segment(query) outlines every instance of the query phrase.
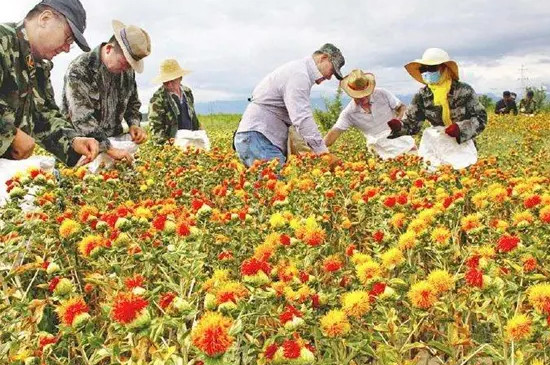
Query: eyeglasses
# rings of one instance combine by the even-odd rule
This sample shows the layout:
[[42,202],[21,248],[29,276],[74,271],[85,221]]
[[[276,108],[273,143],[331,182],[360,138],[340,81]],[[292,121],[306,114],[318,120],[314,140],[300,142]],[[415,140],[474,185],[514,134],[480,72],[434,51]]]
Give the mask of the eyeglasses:
[[[64,45],[68,45],[70,49],[73,49],[75,44],[74,43],[75,41],[73,33],[67,21],[65,19],[65,23],[66,23],[64,32],[65,38]],[[68,27],[68,32],[67,30]]]
[[419,67],[419,71],[422,73],[427,72],[435,72],[439,70],[439,66],[441,65],[422,65]]

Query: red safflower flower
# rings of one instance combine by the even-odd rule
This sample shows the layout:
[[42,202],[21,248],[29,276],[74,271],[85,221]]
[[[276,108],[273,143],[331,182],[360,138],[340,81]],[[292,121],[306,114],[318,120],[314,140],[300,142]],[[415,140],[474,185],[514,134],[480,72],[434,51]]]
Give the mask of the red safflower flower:
[[397,199],[395,197],[391,196],[385,199],[383,203],[385,207],[391,208],[395,206],[397,201]]
[[57,276],[53,278],[52,279],[49,284],[49,289],[52,293],[54,291],[58,284],[60,280],[60,277]]
[[540,196],[538,195],[532,195],[524,199],[524,206],[526,209],[530,209],[540,204],[542,200]]
[[176,230],[176,232],[179,236],[184,237],[190,235],[191,231],[189,226],[186,222],[182,221],[179,223],[178,224]]
[[269,360],[272,360],[279,347],[278,346],[277,344],[271,344],[265,349],[264,353],[264,357]]
[[287,305],[287,306],[284,312],[280,314],[279,318],[281,323],[283,325],[288,322],[293,320],[294,317],[302,318],[304,316],[301,312],[291,305]]
[[320,307],[320,299],[318,294],[313,294],[311,297],[312,305],[313,309],[314,307],[315,309]]
[[537,267],[537,260],[533,257],[529,257],[523,260],[523,270],[526,272],[530,272],[534,271]]
[[124,282],[125,285],[128,290],[131,290],[137,287],[143,287],[144,281],[145,283],[145,279],[142,275],[138,274],[130,278],[125,279]]
[[342,268],[343,264],[339,258],[337,257],[329,257],[324,260],[323,264],[323,268],[325,272],[334,272],[339,270]]
[[350,244],[346,249],[346,255],[349,256],[353,256],[356,250],[356,246],[354,244]]
[[282,234],[279,239],[281,244],[284,246],[289,246],[291,243],[291,237],[286,234]]
[[164,293],[161,297],[159,301],[159,305],[164,311],[170,305],[176,296],[176,294],[172,292],[167,292],[169,293]]
[[161,214],[153,219],[152,224],[154,228],[160,231],[161,231],[164,229],[166,220],[167,220],[167,216],[163,214]]
[[244,261],[241,266],[241,274],[247,276],[254,275],[258,273],[259,271],[263,271],[266,275],[269,275],[271,271],[271,267],[267,262],[258,260],[255,258],[251,258]]
[[520,241],[521,240],[517,237],[509,235],[503,235],[499,240],[497,244],[497,247],[499,251],[504,252],[509,252],[515,249],[518,245]]
[[384,292],[386,288],[386,284],[382,282],[377,282],[379,283],[375,283],[369,293],[369,296],[374,297],[376,297],[380,295]]
[[478,255],[474,255],[466,261],[466,265],[470,268],[472,269],[474,268],[478,268],[479,264],[479,261],[481,257]]
[[397,203],[401,205],[404,205],[408,203],[408,196],[405,194],[400,194],[397,198]]
[[470,286],[482,288],[483,286],[483,273],[479,270],[476,268],[470,268],[467,273],[466,272],[465,278],[467,282]]
[[292,340],[285,340],[282,345],[285,358],[290,359],[295,359],[299,357],[300,357],[301,348],[299,344],[296,341]]
[[384,237],[384,232],[380,230],[379,230],[373,233],[373,239],[377,242],[379,243],[383,241]]
[[68,300],[64,302],[58,307],[57,312],[60,320],[64,325],[68,326],[72,326],[74,320],[78,315],[89,312],[89,308],[81,297],[77,297]]
[[132,293],[120,293],[114,298],[111,313],[112,318],[116,321],[122,324],[127,324],[131,322],[136,319],[142,310],[148,306],[148,301],[140,296],[136,295]]
[[57,337],[51,335],[47,335],[45,336],[41,336],[39,339],[39,347],[41,351],[46,345],[53,344],[57,343],[58,339]]
[[222,261],[225,260],[229,260],[233,258],[233,253],[230,251],[222,251],[218,256],[218,260]]

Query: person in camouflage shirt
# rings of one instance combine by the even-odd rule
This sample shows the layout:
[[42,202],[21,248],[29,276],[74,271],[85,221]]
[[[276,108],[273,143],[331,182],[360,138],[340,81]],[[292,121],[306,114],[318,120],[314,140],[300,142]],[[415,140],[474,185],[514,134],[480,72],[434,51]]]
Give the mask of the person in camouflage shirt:
[[413,135],[419,133],[424,122],[426,120],[433,126],[443,126],[446,134],[456,139],[458,145],[473,139],[484,130],[487,122],[487,113],[471,86],[459,81],[457,64],[451,60],[446,52],[440,49],[432,48],[425,51],[422,59],[409,63],[405,67],[412,77],[425,85],[414,97],[402,120],[393,119],[387,123],[393,131],[388,138],[396,138],[403,135]]
[[530,115],[535,114],[537,111],[537,104],[535,100],[534,99],[534,91],[530,90],[526,92],[526,97],[521,100],[519,105],[519,109],[520,113]]
[[150,39],[147,33],[142,29],[131,25],[127,26],[114,19],[113,24],[114,36],[106,43],[102,43],[90,52],[85,53],[76,58],[69,66],[65,76],[63,94],[62,108],[80,133],[97,139],[100,143],[100,152],[105,152],[115,160],[131,160],[131,156],[126,152],[112,147],[108,138],[123,135],[122,121],[125,120],[129,127],[129,132],[133,141],[138,144],[146,140],[146,133],[140,126],[141,118],[140,105],[135,78],[135,72],[141,73],[143,69],[143,59],[150,54]]
[[176,60],[169,59],[162,62],[160,69],[160,73],[153,81],[164,84],[155,92],[150,101],[148,118],[151,131],[155,142],[161,144],[175,138],[177,131],[185,129],[194,131],[200,129],[200,125],[194,107],[194,99],[191,89],[181,84],[182,77],[190,72],[182,69]]
[[76,164],[83,154],[86,161],[94,160],[98,152],[98,142],[90,138],[82,138],[60,112],[55,102],[50,79],[50,72],[53,66],[50,59],[62,52],[69,52],[70,46],[75,40],[83,50],[89,49],[82,33],[85,28],[85,11],[78,0],[47,0],[35,6],[19,24],[13,23],[0,24],[0,156],[11,159],[24,159],[30,157],[35,145],[35,140],[64,163],[71,166]]

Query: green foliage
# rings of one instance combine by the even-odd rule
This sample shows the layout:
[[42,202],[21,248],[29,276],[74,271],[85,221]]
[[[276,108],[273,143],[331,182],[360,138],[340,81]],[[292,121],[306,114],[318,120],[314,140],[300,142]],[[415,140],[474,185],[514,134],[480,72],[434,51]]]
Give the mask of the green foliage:
[[479,96],[479,100],[486,110],[493,110],[495,105],[495,104],[494,100],[487,95],[483,95],[485,94]]
[[323,97],[324,102],[326,110],[323,110],[315,108],[313,112],[314,117],[318,124],[324,132],[329,131],[336,122],[343,108],[342,97],[343,92],[341,88],[338,88],[335,97],[331,99],[327,97]]
[[543,110],[545,111],[549,111],[550,109],[550,103],[547,99],[546,87],[541,86],[540,88],[532,87],[527,87],[526,86],[524,98],[525,97],[528,91],[532,91],[534,94],[533,98],[535,101],[539,111]]

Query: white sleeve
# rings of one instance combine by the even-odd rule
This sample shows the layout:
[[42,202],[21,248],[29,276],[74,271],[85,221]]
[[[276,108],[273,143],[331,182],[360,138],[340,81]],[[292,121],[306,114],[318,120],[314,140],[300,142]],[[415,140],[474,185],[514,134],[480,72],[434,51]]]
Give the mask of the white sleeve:
[[283,99],[289,115],[291,122],[296,128],[298,132],[313,151],[318,154],[329,152],[325,144],[322,136],[314,120],[310,102],[310,93],[311,89],[307,77],[295,77],[285,84],[283,95]]
[[352,127],[353,126],[353,122],[351,116],[351,110],[352,104],[350,104],[355,102],[352,99],[349,104],[344,108],[340,114],[338,119],[332,128],[336,128],[340,130],[345,131]]
[[398,108],[399,106],[403,104],[394,94],[384,89],[379,89],[384,95],[386,99],[388,102],[388,104],[392,110],[394,110]]

